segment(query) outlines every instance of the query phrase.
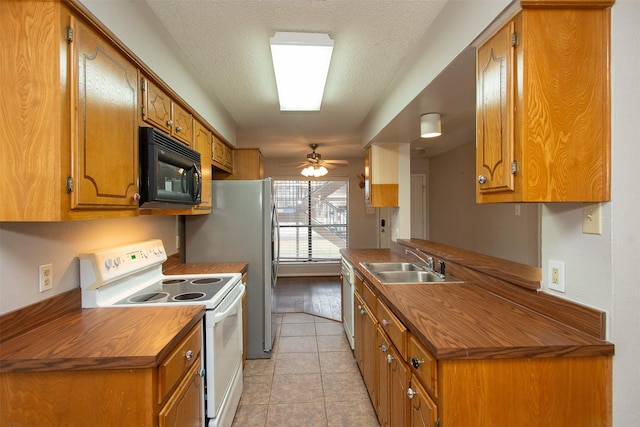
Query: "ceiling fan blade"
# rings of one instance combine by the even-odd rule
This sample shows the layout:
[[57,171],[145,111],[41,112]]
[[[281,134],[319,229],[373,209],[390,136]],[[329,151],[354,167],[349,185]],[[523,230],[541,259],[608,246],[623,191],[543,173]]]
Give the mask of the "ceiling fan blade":
[[324,160],[322,161],[326,163],[337,164],[349,164],[349,161],[347,160]]

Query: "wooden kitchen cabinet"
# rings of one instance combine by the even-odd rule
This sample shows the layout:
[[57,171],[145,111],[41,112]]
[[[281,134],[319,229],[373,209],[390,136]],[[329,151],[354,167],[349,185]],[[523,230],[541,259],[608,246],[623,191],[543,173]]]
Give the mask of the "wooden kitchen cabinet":
[[192,209],[192,213],[199,214],[211,213],[212,205],[212,175],[211,152],[211,133],[206,127],[199,122],[195,120],[195,149],[200,153],[201,157],[202,186],[201,195],[201,203]]
[[397,144],[372,144],[366,149],[365,158],[365,201],[368,207],[398,207],[398,200],[399,176],[398,178],[399,164],[398,148]]
[[378,395],[377,409],[378,417],[381,427],[390,426],[406,426],[409,418],[409,402],[407,398],[407,391],[409,386],[410,372],[408,367],[380,325],[377,332],[377,350],[378,354],[377,377],[378,381],[377,385]]
[[[377,373],[376,371],[377,359],[376,348],[377,324],[371,308],[367,306],[357,288],[354,294],[354,352],[356,360],[364,380],[369,396],[374,407],[377,407],[376,380]],[[356,282],[361,281],[356,275]]]
[[0,127],[0,138],[3,142],[3,154],[0,158],[0,168],[3,182],[0,221],[51,221],[136,215],[138,206],[138,152],[137,148],[138,130],[137,108],[138,68],[101,31],[73,12],[64,2],[0,2],[0,24],[4,29],[2,35],[3,57],[13,59],[1,62],[2,92],[0,103],[5,125]]
[[[407,424],[411,427],[436,427],[440,425],[438,417],[437,407],[420,382],[415,376],[412,376],[410,382],[410,388],[407,398],[410,403],[410,424]],[[449,424],[453,426],[457,424]]]
[[477,48],[477,81],[476,198],[479,203],[508,202],[597,202],[610,200],[610,7],[614,1],[597,1],[571,2],[522,0],[520,12]]
[[142,114],[142,120],[146,122],[151,126],[159,129],[183,143],[189,146],[193,146],[194,136],[194,121],[191,113],[173,100],[170,96],[151,80],[143,76],[141,80],[142,106],[141,110]]
[[[35,370],[0,371],[0,404],[3,408],[3,415],[0,419],[0,426],[29,425],[61,425],[142,426],[146,427],[169,426],[201,427],[204,423],[204,388],[202,375],[202,323],[200,320],[155,366],[127,368],[126,361],[119,362],[118,355],[109,360],[119,366],[106,368],[90,364],[91,358],[79,358],[80,367],[74,366],[72,359],[67,363],[69,368],[46,370],[46,364],[36,364]],[[118,341],[122,341],[123,351],[134,351],[130,348],[124,348],[130,335],[130,327],[135,323],[128,320],[122,322],[125,329],[121,330],[116,327],[119,319],[106,312],[105,321],[112,324],[111,329],[124,334],[118,339],[103,339],[112,343],[105,352],[117,353]],[[145,357],[153,361],[158,347],[151,344],[153,351],[148,350]],[[10,344],[7,353],[26,351]],[[141,325],[149,327],[153,324],[140,315]],[[186,318],[178,315],[173,320],[182,323]],[[131,307],[126,315],[136,316]],[[66,364],[62,359],[51,363]],[[39,343],[23,344],[38,347]],[[93,325],[94,330],[104,326]],[[99,318],[101,314],[89,314]],[[167,325],[170,320],[162,319]],[[161,335],[161,341],[167,339]]]
[[[215,135],[212,135],[212,164],[216,168],[228,173],[233,173],[234,161],[234,151]],[[219,174],[217,170],[215,176]]]
[[233,172],[230,174],[220,171],[216,171],[214,178],[224,180],[258,180],[264,178],[264,156],[260,149],[256,148],[245,148],[239,149],[237,148],[233,150]]

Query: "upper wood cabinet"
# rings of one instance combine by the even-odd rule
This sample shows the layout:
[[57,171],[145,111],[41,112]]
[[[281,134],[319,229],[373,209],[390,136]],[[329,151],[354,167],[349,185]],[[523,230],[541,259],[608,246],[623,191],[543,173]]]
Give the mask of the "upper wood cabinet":
[[47,1],[31,2],[0,2],[0,41],[4,60],[0,62],[2,93],[0,104],[3,116],[0,132],[3,153],[0,157],[1,190],[0,221],[51,221],[136,215],[138,206],[137,99],[138,69],[99,31],[72,13],[65,3]]
[[231,174],[219,171],[214,172],[214,179],[227,180],[255,180],[264,178],[264,157],[259,148],[236,149],[233,150],[233,170]]
[[191,113],[171,99],[167,94],[149,79],[142,77],[141,81],[142,101],[142,120],[159,129],[183,143],[189,146],[193,145],[194,137],[194,121]]
[[210,213],[212,206],[212,169],[211,154],[212,148],[210,131],[203,125],[197,121],[195,123],[195,148],[201,155],[202,188],[201,193],[201,203],[193,208],[193,213]]
[[477,154],[476,159],[477,199],[478,203],[507,202],[592,202],[610,200],[610,6],[614,1],[563,2],[562,1],[521,1],[522,10],[477,49]]
[[398,206],[398,164],[399,160],[397,144],[371,144],[367,149],[365,155],[365,201],[368,206],[375,207],[394,207]]
[[234,155],[233,150],[218,138],[214,135],[212,135],[212,163],[215,167],[224,171],[228,173],[233,173],[234,161]]
[[70,43],[73,49],[71,68],[71,102],[72,176],[75,183],[72,189],[72,208],[113,207],[138,208],[138,202],[135,196],[138,192],[138,124],[137,115],[138,69],[116,49],[83,22],[72,18]]

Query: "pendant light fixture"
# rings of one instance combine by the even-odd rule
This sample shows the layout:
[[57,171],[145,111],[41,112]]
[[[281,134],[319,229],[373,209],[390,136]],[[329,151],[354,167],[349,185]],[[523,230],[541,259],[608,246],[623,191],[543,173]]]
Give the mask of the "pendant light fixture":
[[421,116],[420,121],[420,134],[422,138],[431,138],[436,137],[441,135],[441,117],[439,113],[426,113]]

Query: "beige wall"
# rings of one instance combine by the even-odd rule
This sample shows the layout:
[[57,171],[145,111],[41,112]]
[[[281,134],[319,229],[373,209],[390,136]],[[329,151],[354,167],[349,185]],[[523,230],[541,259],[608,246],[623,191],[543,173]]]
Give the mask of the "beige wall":
[[[429,226],[430,240],[531,265],[539,265],[539,204],[487,204],[481,205],[475,203],[475,143],[471,142],[429,160]],[[519,216],[514,213],[519,207],[520,211]]]

